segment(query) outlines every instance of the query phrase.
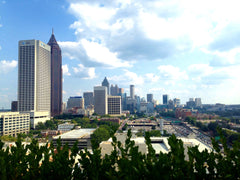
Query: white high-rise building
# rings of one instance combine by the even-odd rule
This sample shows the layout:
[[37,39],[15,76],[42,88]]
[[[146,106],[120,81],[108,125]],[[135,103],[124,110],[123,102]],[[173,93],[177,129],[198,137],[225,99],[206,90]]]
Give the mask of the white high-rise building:
[[94,112],[99,115],[103,115],[108,114],[108,100],[107,87],[103,86],[95,86],[94,89]]
[[[46,112],[43,114],[50,114],[51,92],[51,60],[50,58],[51,54],[51,50],[50,46],[38,40],[21,40],[18,45],[19,51],[18,56],[18,110],[21,112]],[[30,113],[32,114],[31,119],[31,124],[35,124],[34,120],[35,118],[35,113]],[[39,119],[39,117],[37,122],[41,122]]]

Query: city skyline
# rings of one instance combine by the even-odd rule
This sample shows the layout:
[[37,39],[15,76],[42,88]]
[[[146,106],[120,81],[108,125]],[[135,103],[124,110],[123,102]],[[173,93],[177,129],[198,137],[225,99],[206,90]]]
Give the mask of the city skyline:
[[111,84],[117,84],[130,96],[129,85],[135,85],[135,94],[146,98],[146,94],[153,94],[154,99],[162,103],[162,94],[169,94],[170,99],[180,98],[182,105],[192,97],[200,97],[203,104],[223,103],[228,104],[240,104],[240,75],[237,71],[240,67],[240,44],[238,40],[240,29],[240,16],[238,12],[238,1],[183,1],[179,2],[173,1],[155,1],[147,2],[139,0],[134,2],[119,0],[113,2],[105,1],[77,1],[73,0],[59,1],[35,0],[31,2],[24,0],[20,2],[16,1],[0,0],[0,48],[0,108],[10,109],[12,101],[17,100],[18,54],[18,41],[25,39],[35,39],[47,43],[51,34],[51,29],[53,28],[62,52],[63,78],[63,99],[65,103],[70,96],[84,95],[82,92],[93,91],[93,86],[100,86],[105,76]]

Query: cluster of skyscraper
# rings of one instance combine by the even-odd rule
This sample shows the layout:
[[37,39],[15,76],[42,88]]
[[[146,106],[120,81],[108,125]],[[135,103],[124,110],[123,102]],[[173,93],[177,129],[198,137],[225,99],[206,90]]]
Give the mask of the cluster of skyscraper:
[[59,115],[62,111],[62,61],[61,50],[56,40],[53,31],[48,44],[46,44],[39,40],[23,40],[19,41],[18,75],[18,112],[29,112],[31,119],[31,125],[33,129],[38,122],[46,121],[51,116]]

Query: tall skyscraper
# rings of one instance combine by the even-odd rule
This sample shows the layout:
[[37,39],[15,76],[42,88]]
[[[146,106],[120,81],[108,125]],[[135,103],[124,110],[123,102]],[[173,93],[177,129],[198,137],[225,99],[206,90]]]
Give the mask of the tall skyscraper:
[[61,50],[56,40],[53,31],[52,34],[48,44],[51,48],[51,116],[60,115],[62,111],[62,59]]
[[84,92],[83,95],[85,104],[85,108],[86,107],[90,105],[94,105],[94,97],[93,92]]
[[95,86],[94,89],[94,112],[99,115],[103,115],[108,114],[108,102],[107,87],[103,86]]
[[50,54],[51,49],[48,45],[38,40],[23,40],[19,42],[19,47],[18,45],[19,50],[18,65],[18,109],[20,112],[33,111],[46,111],[50,112],[51,88],[51,71],[50,66],[51,68],[50,58],[51,52]]
[[166,94],[164,95],[163,96],[163,104],[166,105],[167,105],[169,100],[169,96]]
[[147,94],[147,102],[153,102],[153,94]]
[[102,86],[105,86],[107,89],[107,93],[109,96],[109,83],[106,77],[105,77],[102,83]]
[[134,85],[130,85],[130,98],[133,99],[135,98],[135,89]]

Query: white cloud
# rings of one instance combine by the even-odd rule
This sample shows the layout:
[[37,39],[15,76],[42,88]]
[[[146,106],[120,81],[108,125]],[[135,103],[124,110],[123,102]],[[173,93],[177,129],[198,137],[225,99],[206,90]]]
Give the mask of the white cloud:
[[0,47],[0,51],[2,49],[1,45]]
[[78,64],[78,67],[73,67],[73,70],[76,76],[81,78],[84,79],[92,79],[96,77],[95,72],[95,68],[91,67],[91,68],[84,67],[82,64]]
[[2,72],[3,73],[7,73],[17,67],[18,62],[15,60],[9,61],[4,60],[0,61],[0,74]]
[[67,94],[67,92],[63,90],[62,93],[63,94]]
[[123,61],[118,58],[117,57],[117,53],[112,53],[108,48],[101,44],[94,42],[87,41],[86,39],[83,39],[81,42],[90,60],[94,61],[97,63],[105,65],[111,67],[130,67],[130,63]]
[[152,73],[148,73],[146,74],[145,74],[147,82],[148,81],[153,82],[157,82],[160,78],[160,77]]
[[0,28],[4,25],[0,24]]
[[62,69],[63,75],[70,76],[71,74],[69,72],[68,65],[66,64],[64,65],[62,65]]
[[132,84],[136,85],[140,85],[144,84],[144,78],[141,76],[135,73],[125,69],[122,75],[117,75],[107,78],[112,81],[116,84],[124,85],[126,86]]
[[180,68],[172,66],[173,65],[162,65],[158,67],[159,72],[161,79],[166,80],[187,80],[188,78],[188,76],[186,72],[185,71],[181,71]]

